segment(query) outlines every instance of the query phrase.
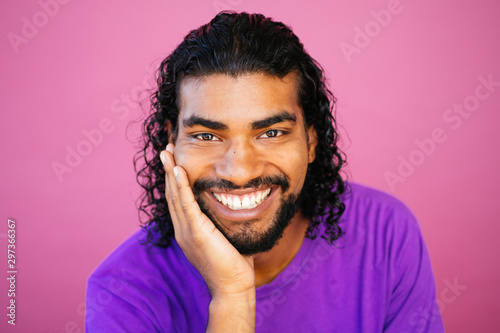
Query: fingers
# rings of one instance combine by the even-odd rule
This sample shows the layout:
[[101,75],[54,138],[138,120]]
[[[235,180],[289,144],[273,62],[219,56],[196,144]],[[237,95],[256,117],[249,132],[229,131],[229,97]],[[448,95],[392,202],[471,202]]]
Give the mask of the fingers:
[[176,239],[185,236],[187,232],[191,233],[200,229],[196,228],[204,221],[204,216],[199,207],[196,201],[188,180],[187,174],[181,166],[176,166],[173,155],[174,144],[167,144],[166,151],[162,151],[160,156],[162,160],[166,174],[165,180],[166,184],[166,189],[165,193],[176,236]]
[[183,168],[179,166],[175,166],[173,171],[176,179],[177,184],[177,188],[180,200],[179,204],[183,214],[190,222],[190,226],[200,220],[202,214],[196,201],[188,180],[187,174]]
[[165,195],[169,209],[176,236],[177,239],[179,231],[181,231],[178,208],[176,208],[178,203],[180,199],[178,194],[177,183],[175,179],[174,171],[175,163],[173,153],[173,145],[169,144],[166,150],[160,153],[160,157],[164,166],[165,174]]

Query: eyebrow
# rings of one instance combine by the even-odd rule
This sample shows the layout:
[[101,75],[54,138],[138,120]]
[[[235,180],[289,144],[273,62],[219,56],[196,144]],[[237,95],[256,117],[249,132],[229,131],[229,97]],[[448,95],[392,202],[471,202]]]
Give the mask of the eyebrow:
[[197,125],[205,127],[214,130],[227,130],[228,126],[221,122],[209,120],[208,119],[193,115],[183,121],[183,126],[186,127],[193,127]]
[[[268,127],[278,123],[285,122],[289,121],[290,122],[296,123],[296,115],[292,114],[287,111],[283,111],[278,114],[261,120],[256,121],[251,124],[251,128],[254,130]],[[214,130],[227,130],[229,127],[225,124],[221,122],[211,120],[197,116],[193,115],[183,121],[183,126],[186,127],[202,126]]]
[[282,111],[282,112],[276,115],[269,117],[265,119],[253,122],[251,126],[254,130],[268,127],[278,123],[285,122],[289,121],[290,122],[296,123],[297,120],[296,115],[292,114],[287,111]]

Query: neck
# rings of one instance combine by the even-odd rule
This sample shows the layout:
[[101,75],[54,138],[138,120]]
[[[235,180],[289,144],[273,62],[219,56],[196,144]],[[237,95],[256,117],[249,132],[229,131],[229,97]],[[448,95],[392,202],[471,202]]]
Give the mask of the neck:
[[254,266],[256,282],[256,287],[272,282],[278,274],[284,270],[296,255],[300,248],[304,239],[309,223],[310,222],[299,213],[295,215],[290,224],[285,230],[283,236],[275,246],[269,251],[257,254],[253,256],[254,260]]

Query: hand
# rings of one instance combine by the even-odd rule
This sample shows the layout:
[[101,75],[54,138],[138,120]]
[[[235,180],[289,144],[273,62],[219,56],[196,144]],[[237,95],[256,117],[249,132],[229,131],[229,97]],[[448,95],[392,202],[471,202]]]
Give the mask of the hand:
[[255,294],[255,276],[253,258],[249,256],[243,256],[235,249],[207,216],[201,211],[190,186],[186,172],[181,166],[176,166],[173,154],[174,150],[174,144],[168,144],[166,150],[161,152],[160,156],[166,173],[166,186],[165,193],[174,229],[176,241],[183,251],[187,258],[200,273],[209,287],[213,300],[225,302],[226,299],[243,300],[250,294]]

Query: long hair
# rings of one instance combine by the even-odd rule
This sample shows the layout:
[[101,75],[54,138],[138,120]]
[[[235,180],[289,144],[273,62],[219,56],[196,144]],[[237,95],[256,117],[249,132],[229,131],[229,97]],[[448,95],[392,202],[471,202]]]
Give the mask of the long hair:
[[247,73],[262,73],[282,78],[294,70],[298,75],[299,85],[298,92],[299,104],[302,108],[306,127],[313,126],[317,133],[318,141],[315,161],[309,164],[302,192],[299,210],[310,221],[306,237],[315,239],[322,224],[322,237],[332,243],[343,235],[343,231],[339,224],[339,220],[345,208],[340,196],[346,190],[346,185],[339,173],[345,161],[344,155],[337,146],[338,135],[335,120],[332,114],[336,99],[326,86],[322,67],[307,53],[297,36],[285,25],[259,14],[237,13],[223,10],[208,23],[190,32],[172,53],[163,60],[157,72],[157,89],[151,96],[151,113],[143,122],[141,149],[133,158],[138,181],[144,192],[139,202],[139,217],[143,226],[148,232],[148,242],[164,247],[168,246],[175,235],[165,196],[165,174],[159,155],[167,144],[170,133],[166,124],[171,124],[170,131],[176,133],[179,110],[179,100],[178,96],[180,81],[186,76],[197,77],[213,74],[223,74],[235,76]]

